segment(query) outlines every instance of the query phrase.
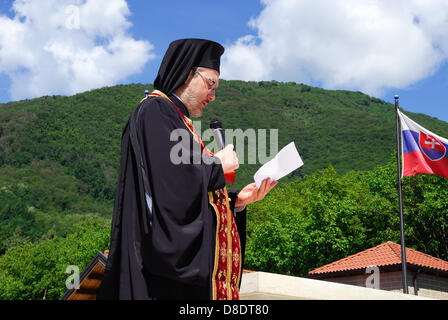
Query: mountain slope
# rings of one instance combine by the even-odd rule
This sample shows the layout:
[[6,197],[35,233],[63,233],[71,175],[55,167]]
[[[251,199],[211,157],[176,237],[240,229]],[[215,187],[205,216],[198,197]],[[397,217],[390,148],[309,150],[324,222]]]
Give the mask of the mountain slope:
[[[395,118],[393,105],[357,92],[324,90],[294,83],[221,81],[217,99],[207,107],[201,120],[202,133],[207,128],[211,118],[219,118],[225,128],[242,129],[243,133],[248,129],[278,129],[278,150],[293,140],[306,164],[299,171],[304,175],[332,164],[338,172],[343,173],[353,169],[366,170],[387,162],[395,149]],[[97,198],[111,199],[117,174],[121,133],[129,115],[143,96],[143,91],[152,87],[139,84],[110,87],[94,90],[69,97],[49,96],[0,105],[0,165],[25,166],[34,161],[46,159],[60,164],[66,173],[75,177],[86,185],[90,194]],[[448,123],[424,115],[410,114],[411,118],[443,136],[448,134]],[[250,182],[251,176],[260,165],[243,165],[239,171],[237,187]],[[239,160],[245,164],[249,160],[247,156]]]
[[[68,97],[62,96],[47,96],[34,99],[0,104],[0,197],[10,200],[0,205],[0,227],[2,231],[2,242],[11,237],[38,239],[43,233],[48,236],[65,234],[70,231],[66,225],[77,219],[74,215],[86,215],[99,213],[109,217],[112,210],[119,162],[121,134],[129,115],[142,98],[145,89],[152,89],[152,85],[135,84],[101,88]],[[260,129],[278,129],[278,150],[293,140],[306,165],[281,181],[287,181],[332,165],[336,171],[342,174],[351,170],[369,170],[378,165],[386,165],[395,149],[395,123],[394,106],[359,92],[325,90],[295,83],[226,81],[222,80],[217,93],[217,99],[207,107],[201,120],[201,133],[207,128],[211,119],[218,118],[222,121],[224,128],[241,129],[242,133]],[[241,164],[234,188],[240,188],[253,181],[253,175],[260,166],[259,157],[256,164],[248,164],[246,139],[245,154],[240,157]],[[448,124],[425,115],[408,113],[411,118],[432,131],[442,136],[448,136]],[[30,232],[33,221],[45,221],[39,232]],[[21,216],[12,223],[11,217],[15,215]],[[238,146],[238,141],[228,141]]]

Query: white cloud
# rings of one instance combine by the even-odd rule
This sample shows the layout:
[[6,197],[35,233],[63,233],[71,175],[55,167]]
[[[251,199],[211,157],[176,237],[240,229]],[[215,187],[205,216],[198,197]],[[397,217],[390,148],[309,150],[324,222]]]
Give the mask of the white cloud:
[[359,90],[376,96],[388,88],[404,88],[434,73],[442,61],[448,58],[448,0],[346,0],[342,1],[326,0],[262,0],[265,7],[258,17],[249,22],[256,32],[257,36],[245,36],[226,48],[223,58],[222,75],[224,79],[293,81],[306,83],[319,82],[324,88]]
[[125,0],[16,0],[13,4],[14,18],[0,16],[0,73],[6,73],[11,79],[10,93],[13,100],[52,94],[72,94],[91,89],[115,84],[133,74],[140,72],[148,61],[154,58],[153,45],[146,41],[135,40],[127,33],[132,24],[127,20],[130,12]]

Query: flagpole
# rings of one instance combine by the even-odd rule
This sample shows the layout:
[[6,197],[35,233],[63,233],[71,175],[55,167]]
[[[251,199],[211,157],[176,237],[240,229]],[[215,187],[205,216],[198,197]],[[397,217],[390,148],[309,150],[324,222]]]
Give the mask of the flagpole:
[[401,170],[401,145],[400,140],[401,132],[399,124],[398,107],[399,109],[399,96],[395,94],[395,103],[396,125],[396,134],[397,156],[397,172],[398,192],[398,196],[400,216],[400,223],[401,245],[402,269],[402,278],[403,292],[408,295],[407,274],[407,269],[405,244],[404,229],[403,209],[402,198]]

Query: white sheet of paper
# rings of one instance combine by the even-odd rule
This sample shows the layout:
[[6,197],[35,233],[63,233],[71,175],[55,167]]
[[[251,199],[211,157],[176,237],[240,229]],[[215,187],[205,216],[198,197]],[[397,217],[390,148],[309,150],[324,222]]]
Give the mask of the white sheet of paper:
[[275,157],[265,164],[256,172],[254,176],[254,180],[258,188],[259,188],[261,184],[264,179],[269,178],[273,181],[277,181],[281,178],[287,175],[300,167],[304,164],[295,146],[294,142],[291,142],[277,153]]

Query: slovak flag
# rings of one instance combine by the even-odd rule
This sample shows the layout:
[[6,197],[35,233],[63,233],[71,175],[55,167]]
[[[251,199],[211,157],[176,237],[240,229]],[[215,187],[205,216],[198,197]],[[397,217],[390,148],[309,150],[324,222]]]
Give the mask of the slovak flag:
[[398,109],[398,114],[400,118],[402,137],[402,159],[403,163],[402,176],[410,176],[423,173],[430,174],[434,174],[448,178],[448,139],[439,136],[421,126],[402,113]]

